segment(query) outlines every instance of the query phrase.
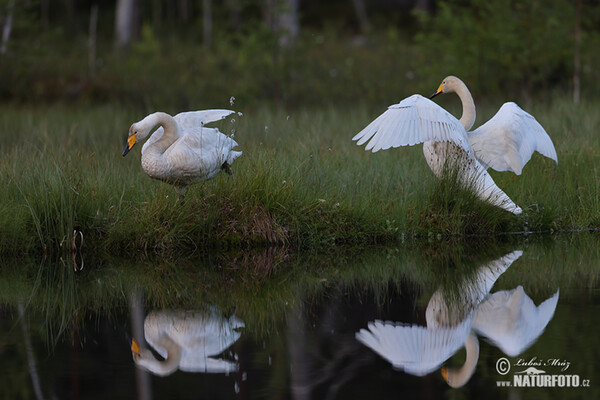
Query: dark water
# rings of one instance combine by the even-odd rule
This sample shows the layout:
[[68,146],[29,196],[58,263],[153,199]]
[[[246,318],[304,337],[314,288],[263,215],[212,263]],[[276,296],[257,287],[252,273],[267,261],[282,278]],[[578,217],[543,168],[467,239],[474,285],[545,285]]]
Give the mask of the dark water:
[[[103,265],[86,263],[84,271],[73,272],[70,261],[27,265],[5,262],[0,275],[0,398],[13,399],[173,398],[218,399],[512,398],[600,398],[600,284],[599,238],[587,234],[583,237],[561,237],[501,246],[491,251],[487,245],[447,245],[373,250],[365,254],[346,254],[323,260],[270,254],[233,261],[213,260],[198,267],[187,262],[129,266],[110,261]],[[131,350],[131,336],[141,343],[143,359],[151,359],[144,368],[136,367]],[[442,377],[441,366],[447,367],[449,384]]]

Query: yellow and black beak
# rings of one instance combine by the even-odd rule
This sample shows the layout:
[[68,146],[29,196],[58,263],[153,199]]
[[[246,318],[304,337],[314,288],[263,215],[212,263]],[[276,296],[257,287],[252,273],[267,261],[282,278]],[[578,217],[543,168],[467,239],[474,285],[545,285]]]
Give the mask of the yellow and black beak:
[[131,350],[133,354],[139,355],[140,351],[140,349],[139,345],[135,339],[133,338],[131,338]]
[[443,92],[443,84],[444,83],[440,84],[436,92],[431,95],[430,98],[431,99],[432,99],[440,94],[444,93]]
[[123,152],[122,156],[124,156],[128,154],[128,153],[136,143],[136,136],[134,135],[132,135],[128,137],[127,144],[125,149]]

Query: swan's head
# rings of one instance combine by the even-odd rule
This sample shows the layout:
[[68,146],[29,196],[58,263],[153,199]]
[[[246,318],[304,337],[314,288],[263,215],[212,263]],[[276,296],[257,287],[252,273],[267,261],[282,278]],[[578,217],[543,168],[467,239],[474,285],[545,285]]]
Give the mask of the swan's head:
[[144,120],[138,122],[131,125],[128,136],[127,143],[126,147],[122,155],[125,156],[132,148],[138,140],[142,140],[147,137],[151,130],[153,126],[149,126],[151,125],[144,122],[146,121]]
[[175,349],[172,359],[161,361],[157,360],[150,349],[146,348],[141,348],[136,340],[132,337],[131,342],[131,348],[133,360],[135,364],[159,376],[165,376],[170,374],[177,370],[179,361],[181,357],[181,352]]
[[464,86],[464,83],[458,78],[454,76],[447,76],[442,82],[434,94],[430,96],[430,100],[440,94],[453,92],[457,91],[459,87]]
[[466,353],[466,359],[464,365],[460,368],[457,369],[453,368],[448,368],[445,366],[441,368],[441,373],[443,378],[451,388],[458,388],[464,386],[474,374],[479,355],[479,345],[478,340],[475,335],[470,333],[465,342]]

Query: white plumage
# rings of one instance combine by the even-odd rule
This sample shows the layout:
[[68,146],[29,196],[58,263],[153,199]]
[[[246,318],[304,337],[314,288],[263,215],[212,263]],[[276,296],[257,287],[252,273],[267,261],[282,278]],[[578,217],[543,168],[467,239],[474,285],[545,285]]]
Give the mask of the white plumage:
[[451,296],[442,288],[438,289],[429,300],[426,310],[427,327],[400,323],[376,321],[370,322],[367,329],[362,329],[356,333],[356,339],[388,361],[396,368],[417,376],[423,376],[437,369],[461,348],[466,346],[467,358],[463,367],[456,369],[443,369],[443,375],[450,386],[458,387],[467,382],[474,372],[479,354],[479,346],[477,338],[472,332],[472,327],[475,311],[486,297],[496,281],[516,259],[522,255],[522,251],[514,251],[479,268],[474,276],[465,278],[461,283],[459,293],[455,296]]
[[558,302],[559,291],[536,307],[532,300],[524,291],[523,286],[519,286],[515,289],[500,291],[492,294],[489,298],[478,307],[473,320],[473,328],[477,333],[486,337],[508,356],[515,357],[519,355],[533,344],[542,333],[552,318]]
[[466,186],[472,186],[480,198],[515,214],[519,214],[523,211],[498,187],[486,170],[489,166],[501,172],[508,170],[520,174],[524,165],[529,161],[533,152],[537,151],[557,162],[557,157],[552,141],[543,128],[532,116],[524,111],[514,103],[505,103],[494,117],[476,130],[469,132],[475,120],[475,108],[473,100],[465,84],[458,78],[449,75],[442,83],[434,95],[451,92],[457,93],[463,103],[463,114],[460,121],[434,102],[419,95],[413,95],[392,106],[352,138],[360,145],[367,143],[365,149],[375,152],[395,147],[424,143],[423,150],[428,164],[436,176],[441,177],[444,169],[450,161],[461,169],[461,183]]
[[165,360],[157,360],[148,348],[139,348],[138,344],[132,347],[132,354],[135,363],[153,373],[162,376],[169,375],[178,369],[188,372],[217,373],[225,373],[236,371],[238,367],[236,362],[213,357],[220,354],[238,340],[241,334],[238,329],[244,327],[244,323],[234,316],[225,319],[216,308],[212,308],[205,312],[193,311],[165,311],[151,312],[146,318],[144,324],[144,336],[147,341]]
[[187,185],[214,178],[222,169],[229,173],[229,166],[243,153],[232,150],[238,145],[232,138],[225,135],[215,128],[208,128],[204,126],[208,123],[222,119],[235,112],[230,110],[205,110],[179,113],[174,117],[162,112],[153,113],[131,126],[129,133],[128,144],[123,154],[125,156],[137,141],[145,139],[155,126],[160,126],[146,142],[142,148],[142,155],[141,162],[144,172],[151,177],[174,185],[179,195],[183,197]]

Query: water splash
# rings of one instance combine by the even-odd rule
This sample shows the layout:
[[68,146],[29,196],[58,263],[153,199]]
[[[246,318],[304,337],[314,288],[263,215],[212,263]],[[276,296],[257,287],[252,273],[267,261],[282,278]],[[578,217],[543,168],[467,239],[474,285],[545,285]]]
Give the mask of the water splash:
[[231,106],[233,106],[235,101],[235,97],[233,96],[231,96],[229,100]]

